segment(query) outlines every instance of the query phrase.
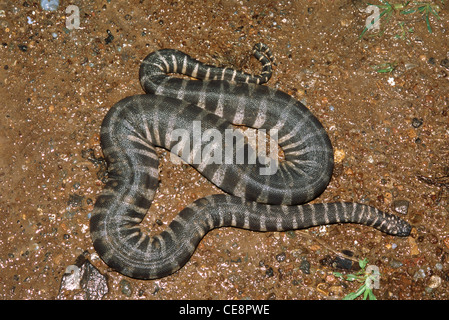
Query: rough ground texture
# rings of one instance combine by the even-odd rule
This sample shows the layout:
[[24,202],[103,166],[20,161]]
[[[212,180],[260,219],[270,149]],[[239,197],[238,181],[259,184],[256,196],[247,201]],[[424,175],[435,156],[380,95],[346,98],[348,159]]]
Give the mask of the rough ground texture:
[[[27,0],[0,5],[0,97],[0,299],[43,299],[85,297],[74,290],[59,293],[64,271],[83,253],[106,277],[109,290],[103,299],[340,299],[360,286],[334,277],[333,271],[349,273],[336,267],[336,252],[350,250],[356,259],[367,258],[381,273],[379,288],[373,291],[379,299],[448,299],[449,271],[449,47],[448,5],[441,7],[439,20],[430,15],[431,34],[420,14],[393,14],[389,21],[381,21],[382,36],[369,31],[359,40],[368,15],[364,1],[149,1],[73,1],[80,11],[80,29],[68,30],[66,26],[65,0],[55,12],[44,12],[37,1]],[[260,233],[228,228],[215,230],[207,234],[186,266],[172,276],[152,281],[136,281],[112,271],[95,255],[89,233],[89,219],[95,199],[102,189],[105,171],[99,141],[100,123],[112,104],[127,96],[143,93],[138,80],[139,63],[149,52],[162,48],[179,49],[207,63],[251,71],[260,70],[250,51],[255,42],[265,42],[272,50],[278,64],[268,85],[287,92],[303,102],[323,123],[335,148],[336,166],[331,184],[316,202],[339,200],[362,202],[398,214],[414,226],[410,237],[396,238],[367,227],[355,225],[336,225],[286,233]],[[189,166],[170,163],[168,152],[160,150],[160,188],[144,225],[153,231],[161,230],[187,204],[200,197],[220,192]],[[385,69],[386,63],[395,64],[394,72],[376,72],[376,66]]]

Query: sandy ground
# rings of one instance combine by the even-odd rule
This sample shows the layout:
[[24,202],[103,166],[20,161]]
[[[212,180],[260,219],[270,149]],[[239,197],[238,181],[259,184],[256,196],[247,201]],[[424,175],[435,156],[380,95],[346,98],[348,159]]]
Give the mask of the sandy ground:
[[[380,299],[447,299],[449,279],[449,80],[449,44],[448,4],[439,11],[440,19],[430,16],[431,34],[421,14],[394,14],[388,22],[381,19],[381,36],[370,30],[359,40],[368,15],[364,1],[148,1],[72,1],[80,10],[80,29],[67,29],[67,1],[62,1],[56,12],[43,11],[36,0],[0,4],[0,97],[0,299],[53,299],[57,297],[64,272],[82,252],[107,278],[108,292],[103,299],[340,299],[360,286],[337,278],[332,272],[351,273],[335,267],[336,252],[349,249],[357,259],[367,258],[381,272],[380,285],[373,293]],[[207,234],[186,266],[172,276],[152,281],[139,281],[125,277],[109,269],[95,254],[89,233],[89,219],[95,200],[103,186],[99,140],[100,123],[111,106],[124,97],[143,93],[138,80],[139,65],[146,54],[161,48],[179,49],[207,63],[257,72],[260,65],[250,56],[252,45],[262,41],[271,48],[277,63],[273,77],[267,85],[285,91],[304,103],[322,122],[334,145],[337,163],[331,184],[315,202],[342,200],[365,203],[399,215],[414,225],[411,236],[403,238],[388,236],[368,227],[355,225],[336,225],[282,233],[260,233],[228,228],[214,230]],[[167,224],[187,204],[205,195],[221,192],[189,166],[171,164],[168,152],[161,150],[160,188],[144,225],[152,230],[161,230],[157,222]],[[59,297],[72,299],[75,293],[66,290]],[[389,66],[395,66],[392,72],[376,72]]]

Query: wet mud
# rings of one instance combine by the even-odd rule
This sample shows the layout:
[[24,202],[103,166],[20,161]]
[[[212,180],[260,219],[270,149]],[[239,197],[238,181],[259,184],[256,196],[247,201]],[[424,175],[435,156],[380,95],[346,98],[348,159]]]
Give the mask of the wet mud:
[[[360,38],[368,15],[364,1],[113,1],[74,1],[80,16],[80,29],[67,29],[67,2],[62,0],[57,11],[43,11],[38,1],[25,0],[0,4],[0,153],[0,299],[70,299],[87,297],[73,290],[59,291],[64,273],[82,255],[106,277],[108,289],[102,299],[340,299],[360,286],[336,277],[333,272],[352,273],[358,262],[338,263],[337,253],[347,249],[355,260],[366,258],[381,272],[379,287],[373,290],[378,299],[448,299],[449,278],[449,29],[447,5],[440,5],[439,18],[430,15],[431,34],[422,15],[393,15],[388,22],[381,21],[381,36],[370,30]],[[326,226],[281,233],[261,233],[229,228],[213,230],[204,237],[190,261],[178,272],[166,278],[148,281],[130,279],[111,270],[96,256],[89,233],[89,219],[95,200],[104,185],[105,169],[99,142],[100,124],[110,107],[124,97],[143,93],[138,80],[139,64],[147,54],[161,48],[179,49],[206,63],[256,72],[261,68],[251,54],[251,47],[261,41],[271,48],[276,60],[274,75],[267,85],[285,91],[304,103],[321,121],[329,134],[335,150],[336,167],[328,189],[314,202],[358,201],[399,215],[413,225],[411,236],[403,238],[388,236],[368,227],[351,224]],[[159,150],[161,183],[144,225],[153,232],[162,230],[184,206],[201,197],[221,192],[189,166],[171,163],[168,151]]]

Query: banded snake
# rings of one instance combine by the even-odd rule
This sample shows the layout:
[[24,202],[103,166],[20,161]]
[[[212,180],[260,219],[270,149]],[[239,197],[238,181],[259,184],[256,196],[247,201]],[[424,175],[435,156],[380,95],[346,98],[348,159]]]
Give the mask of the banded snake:
[[[146,93],[125,98],[114,105],[106,115],[101,127],[101,144],[108,167],[108,180],[94,207],[90,223],[90,230],[95,250],[110,267],[123,274],[137,279],[150,279],[161,278],[177,271],[189,260],[203,236],[213,228],[230,226],[258,231],[285,231],[335,223],[356,223],[368,225],[392,235],[407,236],[412,228],[408,223],[396,216],[362,204],[345,202],[306,204],[323,193],[331,178],[333,169],[333,149],[328,136],[322,125],[305,106],[284,92],[262,85],[271,78],[273,56],[264,44],[255,44],[253,53],[263,66],[261,75],[253,75],[232,69],[206,65],[177,50],[165,49],[151,53],[142,62],[139,74],[141,84]],[[151,237],[139,227],[152,203],[158,184],[158,158],[155,147],[171,150],[178,141],[171,136],[172,130],[181,129],[193,134],[195,121],[200,121],[203,130],[214,128],[222,132],[241,126],[269,130],[275,128],[278,134],[278,143],[285,155],[274,174],[260,175],[260,169],[267,165],[258,161],[252,164],[214,163],[205,158],[190,164],[209,180],[225,192],[196,200],[181,211],[162,233]],[[186,75],[198,80],[173,77],[173,73]],[[202,141],[198,150],[203,150],[210,141]],[[249,152],[251,147],[246,141],[242,147]],[[187,158],[180,148],[177,155]]]

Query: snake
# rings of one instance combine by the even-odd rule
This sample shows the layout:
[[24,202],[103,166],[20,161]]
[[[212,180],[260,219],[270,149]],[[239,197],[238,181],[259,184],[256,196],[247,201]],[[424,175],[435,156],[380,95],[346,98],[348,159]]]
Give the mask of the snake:
[[[409,236],[411,229],[410,224],[397,216],[368,205],[354,202],[315,203],[315,199],[327,188],[333,174],[334,156],[332,144],[323,126],[307,107],[283,91],[264,85],[272,76],[274,58],[270,49],[260,42],[253,46],[253,54],[262,66],[261,74],[253,74],[227,67],[221,67],[205,64],[178,50],[162,49],[152,52],[142,61],[139,72],[140,83],[145,93],[125,97],[110,108],[103,120],[100,131],[101,146],[107,165],[107,180],[95,203],[90,220],[90,232],[94,249],[110,268],[128,277],[139,279],[156,279],[165,277],[178,271],[189,261],[203,237],[214,228],[233,227],[262,232],[286,231],[339,223],[353,223],[367,225],[393,236]],[[156,147],[166,149],[188,163],[223,192],[198,199],[182,209],[160,233],[153,235],[141,225],[152,203],[159,184],[159,161]],[[247,136],[233,132],[243,132],[244,128],[273,133],[284,157],[278,160],[274,170],[262,171],[272,163],[262,156],[258,157]],[[217,157],[232,143],[226,158]],[[194,138],[199,128],[203,134],[202,139]],[[187,133],[187,137],[175,136],[173,132]],[[227,132],[234,133],[229,140]]]

